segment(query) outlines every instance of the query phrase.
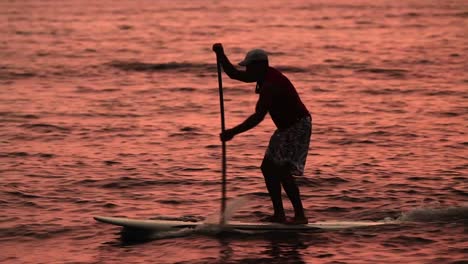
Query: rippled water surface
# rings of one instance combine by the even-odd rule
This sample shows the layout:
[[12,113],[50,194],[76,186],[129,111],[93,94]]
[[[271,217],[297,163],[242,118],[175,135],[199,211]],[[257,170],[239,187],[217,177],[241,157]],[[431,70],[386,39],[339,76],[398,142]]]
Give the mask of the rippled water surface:
[[[396,263],[468,263],[468,163],[467,159],[468,89],[467,37],[468,5],[466,1],[370,1],[277,1],[211,1],[207,0],[147,1],[26,0],[0,2],[0,204],[0,263]],[[249,49],[259,47],[269,51],[271,64],[290,78],[313,116],[313,136],[304,177],[299,179],[304,202],[310,221],[337,220],[402,220],[401,224],[351,230],[304,233],[220,234],[187,232],[161,235],[145,243],[122,240],[117,227],[96,223],[91,216],[98,215],[200,221],[220,211],[220,127],[215,58],[210,45],[221,41],[232,62],[240,61]],[[248,201],[233,217],[238,220],[256,221],[272,212],[259,167],[274,126],[269,117],[261,125],[228,143],[228,196],[233,199],[244,197]],[[251,85],[233,81],[224,76],[227,126],[232,128],[253,112],[257,98]],[[293,212],[285,198],[288,215]]]

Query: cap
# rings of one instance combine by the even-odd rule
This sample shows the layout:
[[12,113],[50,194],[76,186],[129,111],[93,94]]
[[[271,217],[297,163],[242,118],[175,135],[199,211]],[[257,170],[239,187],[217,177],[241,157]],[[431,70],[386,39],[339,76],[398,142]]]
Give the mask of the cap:
[[264,50],[260,49],[255,49],[251,50],[247,53],[245,58],[243,61],[239,62],[239,65],[244,66],[245,66],[253,62],[260,61],[268,61],[268,56],[266,52]]

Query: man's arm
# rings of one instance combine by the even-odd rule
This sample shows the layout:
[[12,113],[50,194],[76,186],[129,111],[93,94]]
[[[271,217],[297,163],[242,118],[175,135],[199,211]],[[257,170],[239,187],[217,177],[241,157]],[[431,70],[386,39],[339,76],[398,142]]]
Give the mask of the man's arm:
[[244,132],[251,129],[259,124],[263,120],[265,116],[268,112],[271,106],[272,102],[272,92],[273,88],[268,89],[260,91],[260,97],[256,105],[256,109],[254,114],[247,118],[244,122],[237,126],[231,129],[226,130],[225,132],[221,134],[221,140],[226,141],[230,140],[236,135]]
[[256,112],[249,117],[242,123],[235,127],[230,130],[232,130],[234,134],[239,134],[249,130],[253,128],[259,124],[264,118],[266,114],[267,113],[258,112]]
[[221,134],[221,138],[223,141],[227,141],[231,139],[236,135],[242,133],[251,129],[258,125],[264,118],[266,114],[266,112],[261,112],[257,111],[249,117],[243,122],[237,126],[231,129],[226,130],[225,132]]
[[217,43],[213,45],[213,50],[217,55],[221,63],[223,69],[226,74],[232,79],[238,80],[244,82],[250,83],[251,82],[255,82],[256,80],[253,76],[249,76],[246,71],[241,71],[236,69],[229,60],[225,54],[224,51],[222,44],[218,43]]

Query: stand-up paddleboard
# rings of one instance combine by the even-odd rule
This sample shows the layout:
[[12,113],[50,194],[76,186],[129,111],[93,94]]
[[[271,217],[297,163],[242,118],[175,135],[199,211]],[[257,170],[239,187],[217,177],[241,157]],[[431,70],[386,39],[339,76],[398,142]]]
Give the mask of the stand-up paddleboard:
[[[349,228],[368,227],[389,224],[388,222],[358,221],[324,221],[298,225],[294,225],[275,223],[230,221],[229,221],[222,227],[226,229],[261,231],[298,231],[317,230],[321,229],[328,230],[344,229]],[[101,222],[131,229],[135,229],[155,231],[167,231],[188,228],[195,228],[203,226],[203,225],[220,226],[219,224],[209,224],[202,222],[168,221],[170,220],[146,220],[125,218],[96,216],[94,219]]]

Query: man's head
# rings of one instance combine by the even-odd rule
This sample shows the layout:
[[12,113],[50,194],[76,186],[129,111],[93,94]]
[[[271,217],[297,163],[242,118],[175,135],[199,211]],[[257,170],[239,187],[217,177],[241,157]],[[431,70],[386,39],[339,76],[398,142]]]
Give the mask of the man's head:
[[245,59],[239,63],[239,65],[244,66],[246,66],[246,70],[248,74],[254,76],[258,80],[260,80],[266,72],[267,69],[269,65],[268,62],[268,57],[267,53],[263,50],[261,49],[253,49],[247,53]]

